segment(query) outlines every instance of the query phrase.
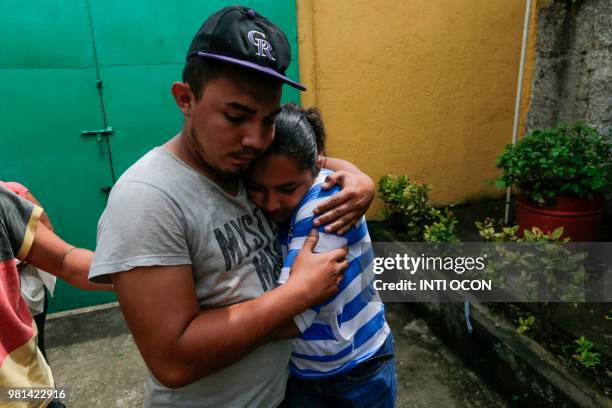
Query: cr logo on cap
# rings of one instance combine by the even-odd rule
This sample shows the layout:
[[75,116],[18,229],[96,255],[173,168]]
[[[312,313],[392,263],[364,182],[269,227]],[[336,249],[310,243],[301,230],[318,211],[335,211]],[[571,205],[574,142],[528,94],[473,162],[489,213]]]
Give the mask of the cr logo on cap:
[[272,47],[270,43],[266,40],[265,34],[255,30],[253,30],[248,32],[248,38],[250,42],[258,48],[257,55],[260,56],[266,57],[274,61],[275,59],[271,53]]

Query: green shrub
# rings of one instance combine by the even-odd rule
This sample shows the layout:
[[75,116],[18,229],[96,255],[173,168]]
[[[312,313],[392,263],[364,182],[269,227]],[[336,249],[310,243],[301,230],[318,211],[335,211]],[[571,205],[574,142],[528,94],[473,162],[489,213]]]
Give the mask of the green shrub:
[[591,198],[595,195],[609,193],[612,183],[612,143],[595,129],[584,124],[579,123],[572,126],[562,124],[545,130],[537,129],[523,137],[515,146],[509,144],[505,150],[497,159],[496,165],[504,172],[496,181],[497,188],[505,188],[514,185],[531,200],[542,205],[550,203],[559,195]]
[[407,176],[384,175],[379,181],[378,190],[385,205],[382,214],[383,218],[400,230],[408,241],[447,242],[453,243],[460,241],[455,234],[456,218],[447,208],[439,209],[432,206],[428,203],[428,195],[431,190],[431,185],[410,181]]
[[487,218],[481,222],[474,222],[477,228],[480,236],[482,236],[485,242],[515,242],[519,239],[516,234],[519,228],[518,225],[510,227],[503,226],[501,221],[497,222],[491,218]]
[[502,289],[508,288],[508,281],[512,276],[519,283],[524,295],[530,300],[555,298],[565,301],[575,301],[584,297],[583,286],[585,279],[585,273],[584,262],[588,254],[584,252],[572,252],[570,248],[561,244],[569,242],[569,238],[561,238],[564,228],[560,227],[549,233],[545,233],[537,227],[524,231],[524,238],[517,237],[518,226],[508,227],[501,226],[501,221],[496,225],[495,221],[487,218],[484,222],[475,222],[480,234],[488,242],[534,244],[538,245],[512,247],[504,245],[496,245],[488,255],[489,260],[485,271],[495,284]]
[[[496,288],[509,290],[530,302],[538,300],[534,307],[539,316],[541,329],[547,331],[558,309],[558,303],[542,301],[544,299],[554,299],[565,302],[584,301],[584,285],[586,274],[584,263],[588,253],[572,251],[568,246],[560,245],[568,242],[570,238],[562,238],[563,228],[558,228],[548,234],[535,227],[524,231],[524,238],[516,236],[519,226],[504,227],[501,220],[486,219],[482,222],[475,222],[479,232],[485,241],[499,243],[487,248],[486,255],[488,259],[484,272],[487,279],[490,279]],[[521,245],[510,246],[502,243],[516,243]]]
[[516,330],[516,332],[520,334],[526,332],[530,330],[534,327],[536,320],[535,316],[531,315],[526,318],[519,317],[519,325]]
[[582,336],[580,338],[574,341],[578,346],[575,351],[577,354],[574,355],[574,358],[580,362],[583,366],[588,367],[592,367],[601,364],[600,358],[601,354],[600,353],[592,352],[593,343],[585,338],[586,337]]
[[446,208],[441,210],[436,208],[431,208],[430,213],[431,217],[433,220],[430,225],[425,226],[423,235],[424,241],[428,242],[443,243],[459,243],[460,241],[455,232],[455,228],[458,221],[452,212]]
[[383,217],[394,225],[399,226],[405,234],[407,239],[411,241],[418,241],[422,240],[424,229],[430,220],[430,207],[428,204],[428,194],[431,189],[431,185],[421,184],[410,181],[407,176],[384,175],[379,181],[379,185],[378,190],[385,205],[382,213]]

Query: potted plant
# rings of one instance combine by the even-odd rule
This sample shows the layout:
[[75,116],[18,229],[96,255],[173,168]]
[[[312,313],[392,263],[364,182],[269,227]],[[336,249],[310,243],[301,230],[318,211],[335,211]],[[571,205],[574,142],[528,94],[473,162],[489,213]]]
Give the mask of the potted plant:
[[564,229],[564,236],[569,237],[574,241],[595,241],[599,238],[605,195],[610,192],[612,183],[612,143],[594,128],[578,123],[572,126],[561,124],[555,127],[543,130],[537,129],[526,135],[515,145],[508,145],[503,153],[497,158],[497,167],[504,171],[495,184],[502,189],[515,184],[519,192],[516,211],[521,233],[535,226],[548,233],[563,225]]

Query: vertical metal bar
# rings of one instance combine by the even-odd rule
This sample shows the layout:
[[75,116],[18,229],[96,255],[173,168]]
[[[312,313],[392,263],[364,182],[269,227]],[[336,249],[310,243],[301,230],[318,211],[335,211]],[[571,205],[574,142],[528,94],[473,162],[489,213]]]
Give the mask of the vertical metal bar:
[[[102,91],[102,85],[103,83],[100,75],[98,59],[93,26],[93,21],[91,13],[90,0],[85,0],[88,16],[91,40],[92,41],[93,55],[96,72],[96,84],[100,101],[103,119],[103,124],[105,129],[108,128],[107,118]],[[104,137],[109,157],[109,163],[113,185],[116,181],[116,180],[109,138],[107,133]]]
[[[514,118],[512,140],[512,144],[516,146],[520,113],[520,105],[522,94],[525,61],[529,26],[532,0],[527,0],[526,5],[522,42],[519,70],[519,76],[517,86],[517,90],[515,102]],[[506,198],[504,218],[504,224],[508,224],[511,198],[511,186],[508,186],[506,193]]]

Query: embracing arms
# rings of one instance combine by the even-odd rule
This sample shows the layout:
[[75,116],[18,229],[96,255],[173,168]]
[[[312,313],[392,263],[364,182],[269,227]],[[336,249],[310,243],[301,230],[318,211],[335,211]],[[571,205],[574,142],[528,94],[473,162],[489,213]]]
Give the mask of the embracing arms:
[[325,225],[325,232],[330,233],[335,232],[341,235],[348,231],[365,213],[374,199],[376,186],[372,179],[348,161],[331,157],[319,156],[318,161],[319,168],[327,168],[336,172],[328,176],[321,188],[328,189],[337,183],[343,189],[314,210],[315,215],[321,214],[315,221],[314,226]]
[[346,249],[340,249],[323,254],[313,254],[312,250],[316,244],[316,234],[311,234],[295,261],[290,278],[286,284],[252,300],[216,309],[200,310],[195,291],[191,265],[142,267],[115,274],[112,278],[124,316],[142,356],[154,376],[164,385],[174,388],[184,386],[234,363],[262,344],[272,339],[274,332],[308,307],[317,304],[335,292],[342,277],[342,270],[348,266],[345,260]]

